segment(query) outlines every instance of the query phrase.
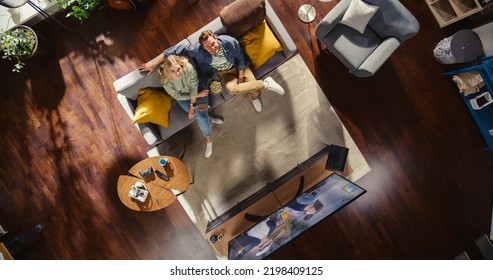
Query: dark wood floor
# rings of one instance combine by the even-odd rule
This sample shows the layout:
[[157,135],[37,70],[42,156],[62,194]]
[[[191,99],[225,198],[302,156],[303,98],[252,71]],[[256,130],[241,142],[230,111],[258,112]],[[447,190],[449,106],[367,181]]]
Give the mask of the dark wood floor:
[[[112,82],[214,19],[229,0],[203,1],[155,0],[135,13],[119,13],[102,9],[82,25],[61,15],[57,16],[74,31],[99,46],[93,50],[49,21],[36,25],[35,29],[45,36],[53,52],[51,59],[44,61],[29,61],[21,74],[10,73],[10,63],[1,60],[0,142],[1,148],[0,179],[0,224],[13,235],[20,235],[39,222],[45,229],[37,241],[15,256],[20,259],[213,259],[214,255],[178,203],[154,213],[137,213],[126,208],[119,201],[116,191],[117,178],[136,162],[145,157],[149,149],[116,100]],[[361,79],[352,76],[335,58],[320,51],[314,36],[315,25],[334,4],[312,1],[318,13],[314,23],[304,24],[297,19],[297,9],[305,0],[270,0],[272,5],[297,45],[299,52],[333,105],[373,170],[357,182],[369,192],[272,255],[271,259],[452,259],[465,249],[472,258],[481,258],[473,240],[485,233],[489,233],[493,196],[493,153],[482,150],[484,143],[454,86],[442,73],[451,68],[438,64],[433,57],[432,50],[438,41],[463,27],[476,28],[478,21],[466,21],[441,30],[424,1],[402,0],[422,25],[420,33],[402,45],[374,77]]]

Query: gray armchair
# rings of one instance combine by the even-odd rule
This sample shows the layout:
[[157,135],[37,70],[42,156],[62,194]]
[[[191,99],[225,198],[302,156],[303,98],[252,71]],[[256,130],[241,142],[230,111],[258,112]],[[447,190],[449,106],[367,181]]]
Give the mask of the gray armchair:
[[358,77],[368,77],[374,75],[376,72],[397,48],[406,40],[412,37],[418,33],[420,27],[418,22],[414,16],[397,0],[363,0],[368,4],[379,7],[378,11],[373,16],[364,30],[363,34],[352,28],[340,23],[352,0],[341,0],[323,19],[318,25],[316,29],[316,36],[319,41],[326,49],[337,57],[349,70],[353,74]]

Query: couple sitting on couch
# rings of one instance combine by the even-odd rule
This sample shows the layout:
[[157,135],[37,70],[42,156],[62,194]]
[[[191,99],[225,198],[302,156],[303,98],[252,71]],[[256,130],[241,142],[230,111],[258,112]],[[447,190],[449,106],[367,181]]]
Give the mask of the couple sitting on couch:
[[[181,107],[189,114],[189,118],[197,117],[198,124],[207,142],[205,157],[209,158],[212,154],[212,138],[211,123],[221,124],[223,120],[208,117],[208,95],[207,82],[213,75],[214,70],[218,71],[224,85],[230,94],[248,94],[256,111],[261,112],[262,106],[259,97],[261,89],[266,89],[283,95],[285,90],[270,77],[262,81],[256,80],[246,61],[245,57],[238,41],[234,38],[227,35],[216,36],[211,30],[201,32],[198,43],[189,45],[178,45],[168,49],[153,59],[139,67],[139,71],[151,73],[158,65],[162,84],[167,93],[175,99]],[[197,66],[199,71],[198,75],[192,64],[188,62],[186,58],[193,59]]]

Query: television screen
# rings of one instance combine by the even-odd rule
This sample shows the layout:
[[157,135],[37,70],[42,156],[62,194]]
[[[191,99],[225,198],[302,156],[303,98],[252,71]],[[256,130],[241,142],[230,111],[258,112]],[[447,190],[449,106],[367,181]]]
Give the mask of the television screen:
[[292,200],[275,212],[267,217],[246,231],[229,241],[228,248],[228,259],[263,259],[322,220],[343,207],[366,192],[367,191],[336,173],[333,173],[316,184],[305,192]]

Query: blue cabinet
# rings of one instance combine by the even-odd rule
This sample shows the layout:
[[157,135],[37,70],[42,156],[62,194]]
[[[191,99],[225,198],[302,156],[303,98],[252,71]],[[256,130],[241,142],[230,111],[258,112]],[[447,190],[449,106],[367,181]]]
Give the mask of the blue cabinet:
[[484,93],[489,91],[489,95],[493,96],[493,56],[483,57],[476,62],[456,70],[444,73],[447,76],[453,76],[462,73],[475,71],[479,72],[484,82],[484,85],[479,92],[467,95],[460,94],[463,99],[483,137],[485,141],[487,150],[493,150],[493,104],[489,104],[478,109],[473,108],[470,100],[477,98],[479,105],[486,104],[488,103]]

